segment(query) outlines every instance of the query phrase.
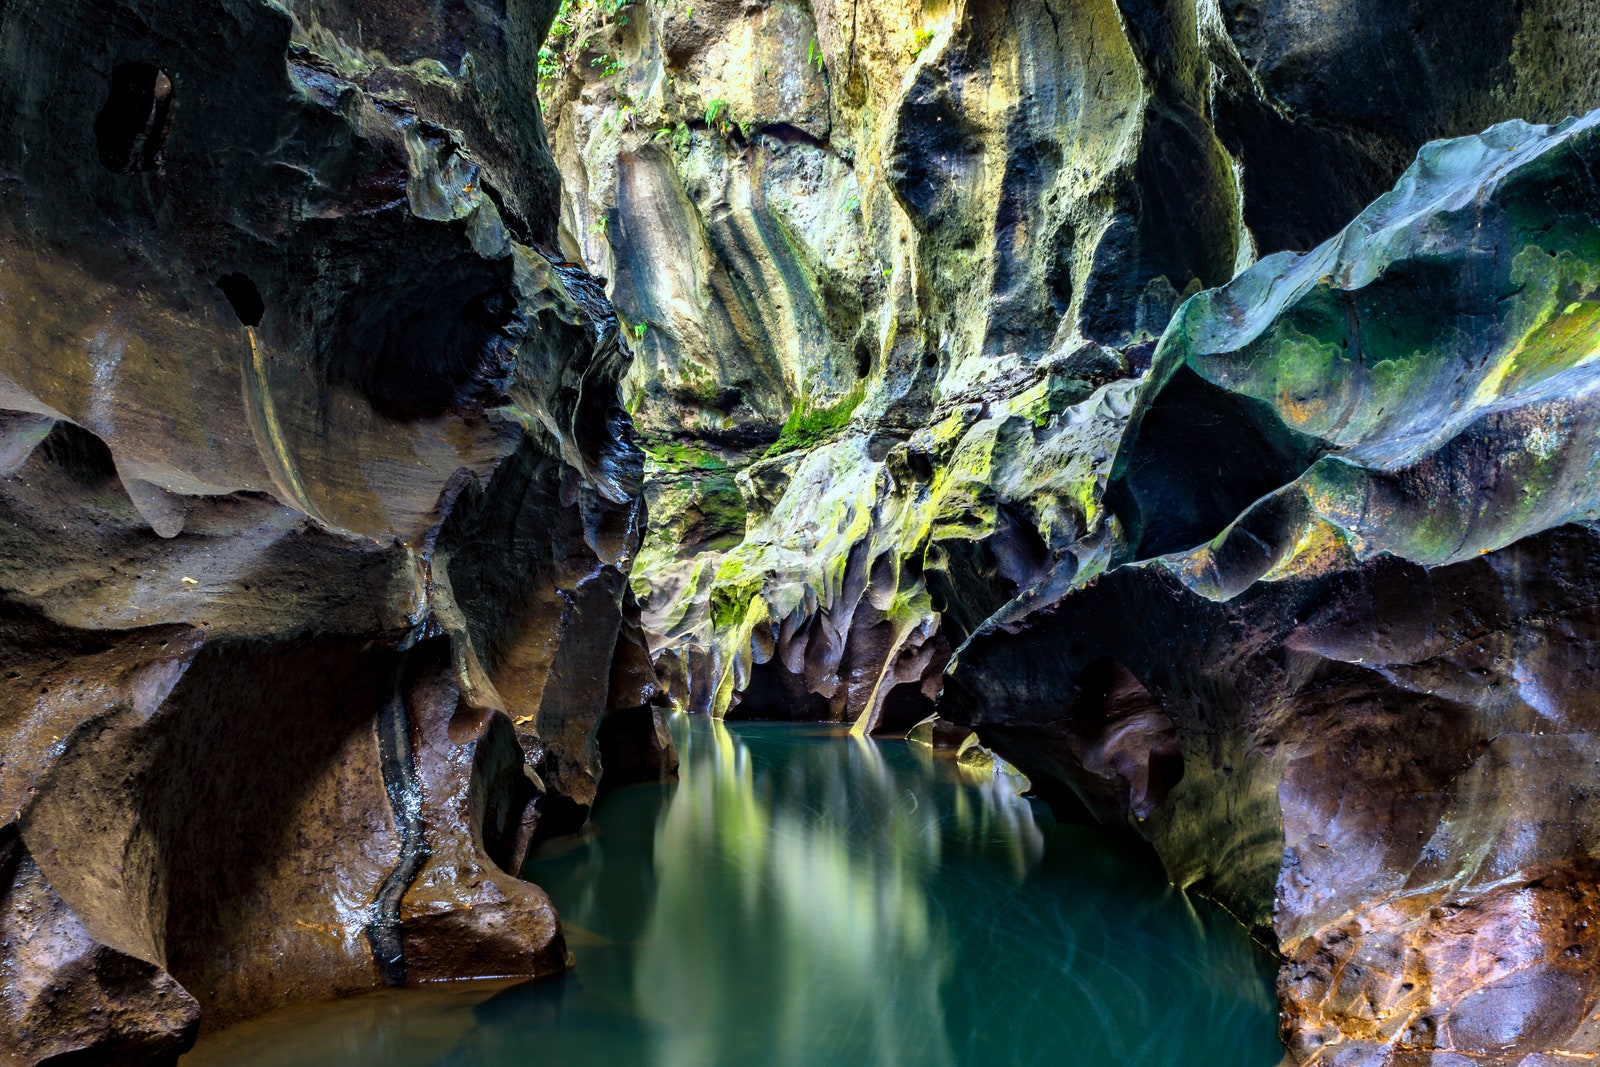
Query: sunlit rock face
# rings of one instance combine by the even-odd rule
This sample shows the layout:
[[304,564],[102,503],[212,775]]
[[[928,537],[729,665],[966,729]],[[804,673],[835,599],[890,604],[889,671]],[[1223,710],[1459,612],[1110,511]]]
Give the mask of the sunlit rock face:
[[1132,386],[1181,299],[1225,281],[1264,253],[1315,248],[1394,183],[1424,142],[1514,117],[1555,120],[1600,104],[1590,49],[1600,23],[1591,4],[1350,0],[1312,5],[1251,0],[1083,0],[1074,3],[711,2],[692,5],[574,4],[550,42],[542,94],[564,186],[562,248],[602,276],[640,353],[626,386],[643,437],[653,526],[633,576],[660,665],[685,704],[720,714],[838,719],[894,730],[926,714],[951,651],[986,617],[1047,573],[1076,565],[1105,516],[1101,496]]
[[1104,821],[1128,825],[1154,843],[1175,883],[1206,891],[1275,935],[1286,960],[1279,981],[1286,1041],[1297,1062],[1331,1064],[1547,1064],[1600,1055],[1594,1022],[1600,981],[1594,780],[1600,765],[1600,532],[1600,439],[1600,185],[1600,112],[1551,128],[1509,122],[1477,136],[1430,145],[1394,189],[1312,254],[1274,256],[1184,305],[1160,344],[1111,466],[1101,567],[1057,571],[981,626],[956,655],[939,712],[969,726],[1035,778],[1065,784]]
[[593,279],[536,251],[555,235],[556,184],[533,96],[533,65],[548,5],[273,4],[255,1],[18,3],[0,7],[0,648],[7,698],[0,705],[0,1062],[169,1062],[196,1030],[289,1002],[393,983],[482,974],[534,976],[563,966],[562,938],[544,893],[512,877],[542,810],[570,821],[594,799],[604,757],[623,775],[657,774],[672,752],[651,705],[656,691],[626,580],[641,526],[640,465],[616,386],[628,363],[610,308]]
[[1151,839],[1177,883],[1213,894],[1283,947],[1286,1038],[1297,1061],[1335,1064],[1555,1063],[1595,1053],[1588,794],[1595,578],[1587,361],[1596,340],[1591,128],[1503,128],[1418,151],[1511,118],[1554,122],[1600,105],[1596,6],[1577,0],[1438,2],[1216,0],[838,5],[818,2],[578,9],[553,44],[543,94],[564,182],[562,247],[601,274],[644,355],[626,384],[647,448],[647,492],[658,527],[634,575],[646,625],[677,700],[714,714],[844,719],[864,729],[901,729],[937,708],[1028,769],[1033,781]]

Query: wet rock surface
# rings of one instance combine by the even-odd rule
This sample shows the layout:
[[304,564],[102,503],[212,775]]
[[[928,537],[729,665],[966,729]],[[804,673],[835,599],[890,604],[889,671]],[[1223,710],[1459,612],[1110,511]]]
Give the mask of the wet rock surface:
[[[626,387],[646,452],[652,522],[633,581],[661,668],[687,706],[737,716],[821,717],[898,731],[928,715],[950,652],[989,615],[1052,569],[1084,565],[1131,387],[1179,303],[1274,251],[1313,249],[1394,184],[1426,140],[1475,132],[1505,118],[1557,120],[1600,104],[1591,66],[1578,57],[1599,26],[1591,4],[1535,3],[1150,3],[847,5],[784,2],[678,8],[574,3],[550,39],[541,91],[563,180],[562,248],[609,279],[609,291],[641,353]],[[1233,513],[1275,485],[1242,471],[1222,491]]]
[[626,577],[641,534],[640,462],[616,388],[630,356],[594,279],[538,250],[554,241],[557,188],[533,94],[531,63],[552,10],[424,5],[110,2],[71,5],[12,2],[0,14],[0,704],[0,1062],[170,1063],[196,1031],[297,1000],[446,977],[547,974],[565,965],[560,927],[544,893],[512,876],[543,814],[580,819],[599,787],[605,746],[627,755],[621,777],[659,774],[673,762]]
[[1058,571],[983,624],[958,652],[939,707],[1037,779],[1061,781],[1103,821],[1125,824],[1152,841],[1175,883],[1211,894],[1274,938],[1285,956],[1279,987],[1289,1051],[1302,1063],[1519,1063],[1595,1056],[1593,809],[1597,576],[1593,330],[1600,237],[1592,211],[1600,113],[1553,128],[1508,123],[1476,137],[1430,145],[1400,183],[1329,243],[1306,256],[1277,255],[1185,305],[1162,341],[1111,466],[1106,570],[1092,576]]
[[533,835],[577,828],[600,788],[671,768],[663,701],[721,715],[847,720],[863,731],[972,730],[1048,794],[1149,839],[1176,883],[1214,896],[1281,948],[1285,1040],[1298,1063],[1542,1065],[1598,1056],[1592,929],[1596,518],[1591,358],[1600,332],[1595,120],[1467,134],[1511,116],[1551,122],[1599,105],[1592,51],[1600,20],[1586,0],[1212,2],[575,5],[539,50],[557,5],[119,0],[54,5],[12,0],[0,9],[0,686],[0,1060],[169,1063],[196,1031],[294,1001],[440,977],[549,974],[565,953],[545,895],[512,877]]
[[[1107,3],[704,6],[704,18],[636,6],[592,10],[551,45],[566,63],[542,87],[565,184],[562,247],[600,272],[644,353],[627,383],[648,451],[647,492],[661,534],[644,545],[633,579],[664,679],[685,706],[727,716],[836,718],[865,730],[904,731],[936,711],[1022,767],[1039,791],[1149,838],[1179,885],[1215,896],[1282,950],[1285,1036],[1294,1061],[1333,1064],[1552,1063],[1593,1056],[1588,805],[1594,532],[1588,363],[1596,339],[1591,128],[1488,127],[1510,118],[1554,123],[1600,105],[1590,49],[1600,22],[1587,2]],[[747,40],[741,68],[714,58]]]

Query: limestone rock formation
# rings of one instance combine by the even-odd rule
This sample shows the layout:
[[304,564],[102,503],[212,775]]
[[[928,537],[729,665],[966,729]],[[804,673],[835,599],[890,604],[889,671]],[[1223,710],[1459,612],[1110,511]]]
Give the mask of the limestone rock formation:
[[1021,766],[1039,789],[1149,838],[1178,884],[1214,895],[1282,948],[1285,1035],[1296,1062],[1331,1064],[1557,1063],[1596,1054],[1590,792],[1595,548],[1588,363],[1597,342],[1592,118],[1554,130],[1514,125],[1420,149],[1516,118],[1552,123],[1600,106],[1600,9],[1585,0],[1331,0],[1079,0],[1070,4],[771,2],[572,6],[551,43],[542,91],[565,187],[562,247],[601,273],[643,355],[626,383],[648,455],[646,491],[659,526],[634,571],[645,625],[676,700],[716,714],[846,719],[863,729],[905,729],[937,709]]
[[1429,145],[1395,188],[1312,254],[1274,256],[1184,306],[1161,343],[1111,467],[1101,567],[1058,570],[981,625],[957,654],[939,708],[1031,774],[1066,786],[1102,820],[1127,825],[1153,842],[1175,883],[1209,893],[1273,936],[1286,959],[1279,980],[1286,1039],[1296,1062],[1330,1064],[1547,1064],[1600,1055],[1596,845],[1600,646],[1600,263],[1600,112],[1550,128],[1510,122],[1473,137]]
[[1227,280],[1262,254],[1315,247],[1393,184],[1424,142],[1514,117],[1555,120],[1600,104],[1600,84],[1584,52],[1600,32],[1600,12],[1581,0],[1280,3],[1267,0],[1076,0],[1070,3],[835,4],[833,0],[635,4],[571,0],[547,47],[543,95],[564,187],[562,245],[609,280],[610,294],[641,352],[626,385],[647,453],[647,493],[658,533],[646,541],[633,579],[662,669],[689,706],[722,714],[820,716],[898,730],[926,715],[951,649],[1008,598],[1071,558],[1100,519],[1100,496],[1131,386],[1181,299]]
[[169,1063],[196,1031],[288,1002],[398,983],[467,975],[539,975],[564,966],[563,940],[546,896],[513,877],[539,816],[570,822],[593,800],[604,758],[631,775],[658,773],[673,760],[626,576],[641,535],[640,463],[617,387],[630,358],[595,280],[539,251],[555,242],[557,186],[533,92],[536,53],[554,7],[249,0],[7,0],[0,8],[0,686],[0,1063]]

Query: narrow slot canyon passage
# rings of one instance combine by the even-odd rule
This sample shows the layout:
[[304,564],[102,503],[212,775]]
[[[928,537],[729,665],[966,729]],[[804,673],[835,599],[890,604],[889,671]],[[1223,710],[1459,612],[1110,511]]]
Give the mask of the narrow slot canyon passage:
[[1600,73],[1599,0],[0,0],[0,1067],[608,1067],[1539,1067],[1600,1062]]

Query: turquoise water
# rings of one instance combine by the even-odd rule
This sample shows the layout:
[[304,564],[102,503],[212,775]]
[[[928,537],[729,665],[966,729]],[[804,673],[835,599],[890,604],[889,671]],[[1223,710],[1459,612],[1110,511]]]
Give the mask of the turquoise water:
[[1013,778],[968,772],[905,743],[860,741],[824,728],[679,719],[675,724],[684,764],[679,784],[625,788],[602,799],[584,836],[545,844],[523,871],[550,892],[563,918],[576,966],[562,979],[493,990],[475,987],[364,998],[331,1008],[307,1009],[276,1027],[234,1031],[225,1059],[258,1067],[559,1064],[700,1067],[715,1065],[1049,1065],[1053,1067],[1274,1067],[1281,1058],[1268,962],[1225,913],[1171,889],[1148,860],[1099,830],[1056,824],[1045,809],[1018,796]]

